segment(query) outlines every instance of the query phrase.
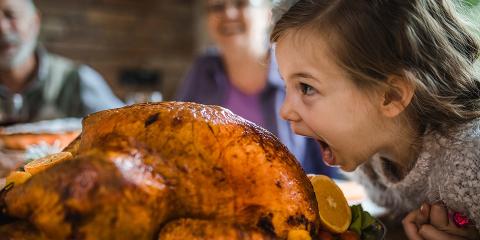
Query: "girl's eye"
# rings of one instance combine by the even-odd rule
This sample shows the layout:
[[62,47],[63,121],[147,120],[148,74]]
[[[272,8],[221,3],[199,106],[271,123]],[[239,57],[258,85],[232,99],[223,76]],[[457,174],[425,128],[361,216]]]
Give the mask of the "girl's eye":
[[300,89],[303,95],[309,96],[310,95],[314,94],[316,91],[313,87],[309,85],[304,83],[300,83]]

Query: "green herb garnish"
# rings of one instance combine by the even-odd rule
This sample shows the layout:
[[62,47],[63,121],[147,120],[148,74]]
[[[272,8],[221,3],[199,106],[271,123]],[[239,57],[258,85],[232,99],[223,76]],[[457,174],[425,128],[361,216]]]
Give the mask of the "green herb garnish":
[[371,216],[368,212],[364,211],[361,205],[353,205],[351,207],[352,217],[352,221],[349,230],[353,231],[357,233],[361,236],[361,239],[367,240],[374,239],[378,239],[378,236],[382,234],[383,228],[374,217]]

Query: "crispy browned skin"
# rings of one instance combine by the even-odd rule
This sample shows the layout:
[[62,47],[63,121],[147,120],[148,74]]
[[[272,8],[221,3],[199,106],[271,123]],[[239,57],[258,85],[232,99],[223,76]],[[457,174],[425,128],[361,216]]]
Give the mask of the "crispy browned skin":
[[159,235],[159,239],[164,240],[183,240],[187,239],[192,240],[210,239],[225,240],[235,239],[254,240],[275,239],[275,237],[263,232],[255,227],[250,227],[220,220],[208,220],[186,219],[181,219],[169,222],[166,226],[163,227]]
[[[11,229],[19,229],[15,225],[33,224],[32,232],[37,232],[54,239],[156,239],[174,239],[172,233],[196,234],[198,229],[204,229],[205,239],[253,239],[286,238],[289,229],[306,229],[314,233],[319,226],[316,202],[311,184],[296,160],[273,135],[222,108],[189,103],[170,103],[144,104],[96,113],[84,119],[81,140],[67,149],[75,155],[73,160],[63,162],[33,177],[27,182],[8,191],[2,199],[5,215],[19,219],[7,227]],[[5,227],[0,227],[0,231],[8,232]]]
[[43,234],[36,230],[35,227],[30,224],[26,222],[15,222],[15,223],[4,225],[0,227],[0,238],[2,239],[17,240],[47,240],[50,238],[48,238]]

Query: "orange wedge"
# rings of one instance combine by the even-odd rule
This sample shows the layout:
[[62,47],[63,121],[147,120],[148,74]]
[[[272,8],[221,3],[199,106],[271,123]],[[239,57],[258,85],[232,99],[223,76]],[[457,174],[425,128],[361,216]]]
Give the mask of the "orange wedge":
[[6,178],[6,186],[10,184],[10,183],[14,183],[14,185],[19,185],[23,183],[29,179],[32,175],[30,173],[22,171],[12,171]]
[[331,178],[323,175],[310,175],[309,177],[314,189],[318,205],[321,224],[324,228],[333,233],[342,233],[347,230],[351,222],[351,211],[346,199],[342,191]]
[[312,239],[308,231],[299,229],[289,230],[287,240],[310,240]]
[[53,154],[34,160],[30,162],[24,166],[25,171],[31,174],[32,175],[34,175],[39,172],[43,171],[56,164],[62,161],[71,159],[73,157],[71,153],[69,152],[61,152],[59,153]]

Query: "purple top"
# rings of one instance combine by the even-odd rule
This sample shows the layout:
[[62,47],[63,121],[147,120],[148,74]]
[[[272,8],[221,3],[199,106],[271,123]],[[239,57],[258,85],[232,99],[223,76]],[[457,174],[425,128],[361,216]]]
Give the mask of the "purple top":
[[246,94],[242,92],[237,88],[231,84],[228,84],[226,96],[226,100],[224,106],[229,109],[234,113],[263,127],[266,128],[266,125],[263,116],[261,102],[261,92],[254,94]]

